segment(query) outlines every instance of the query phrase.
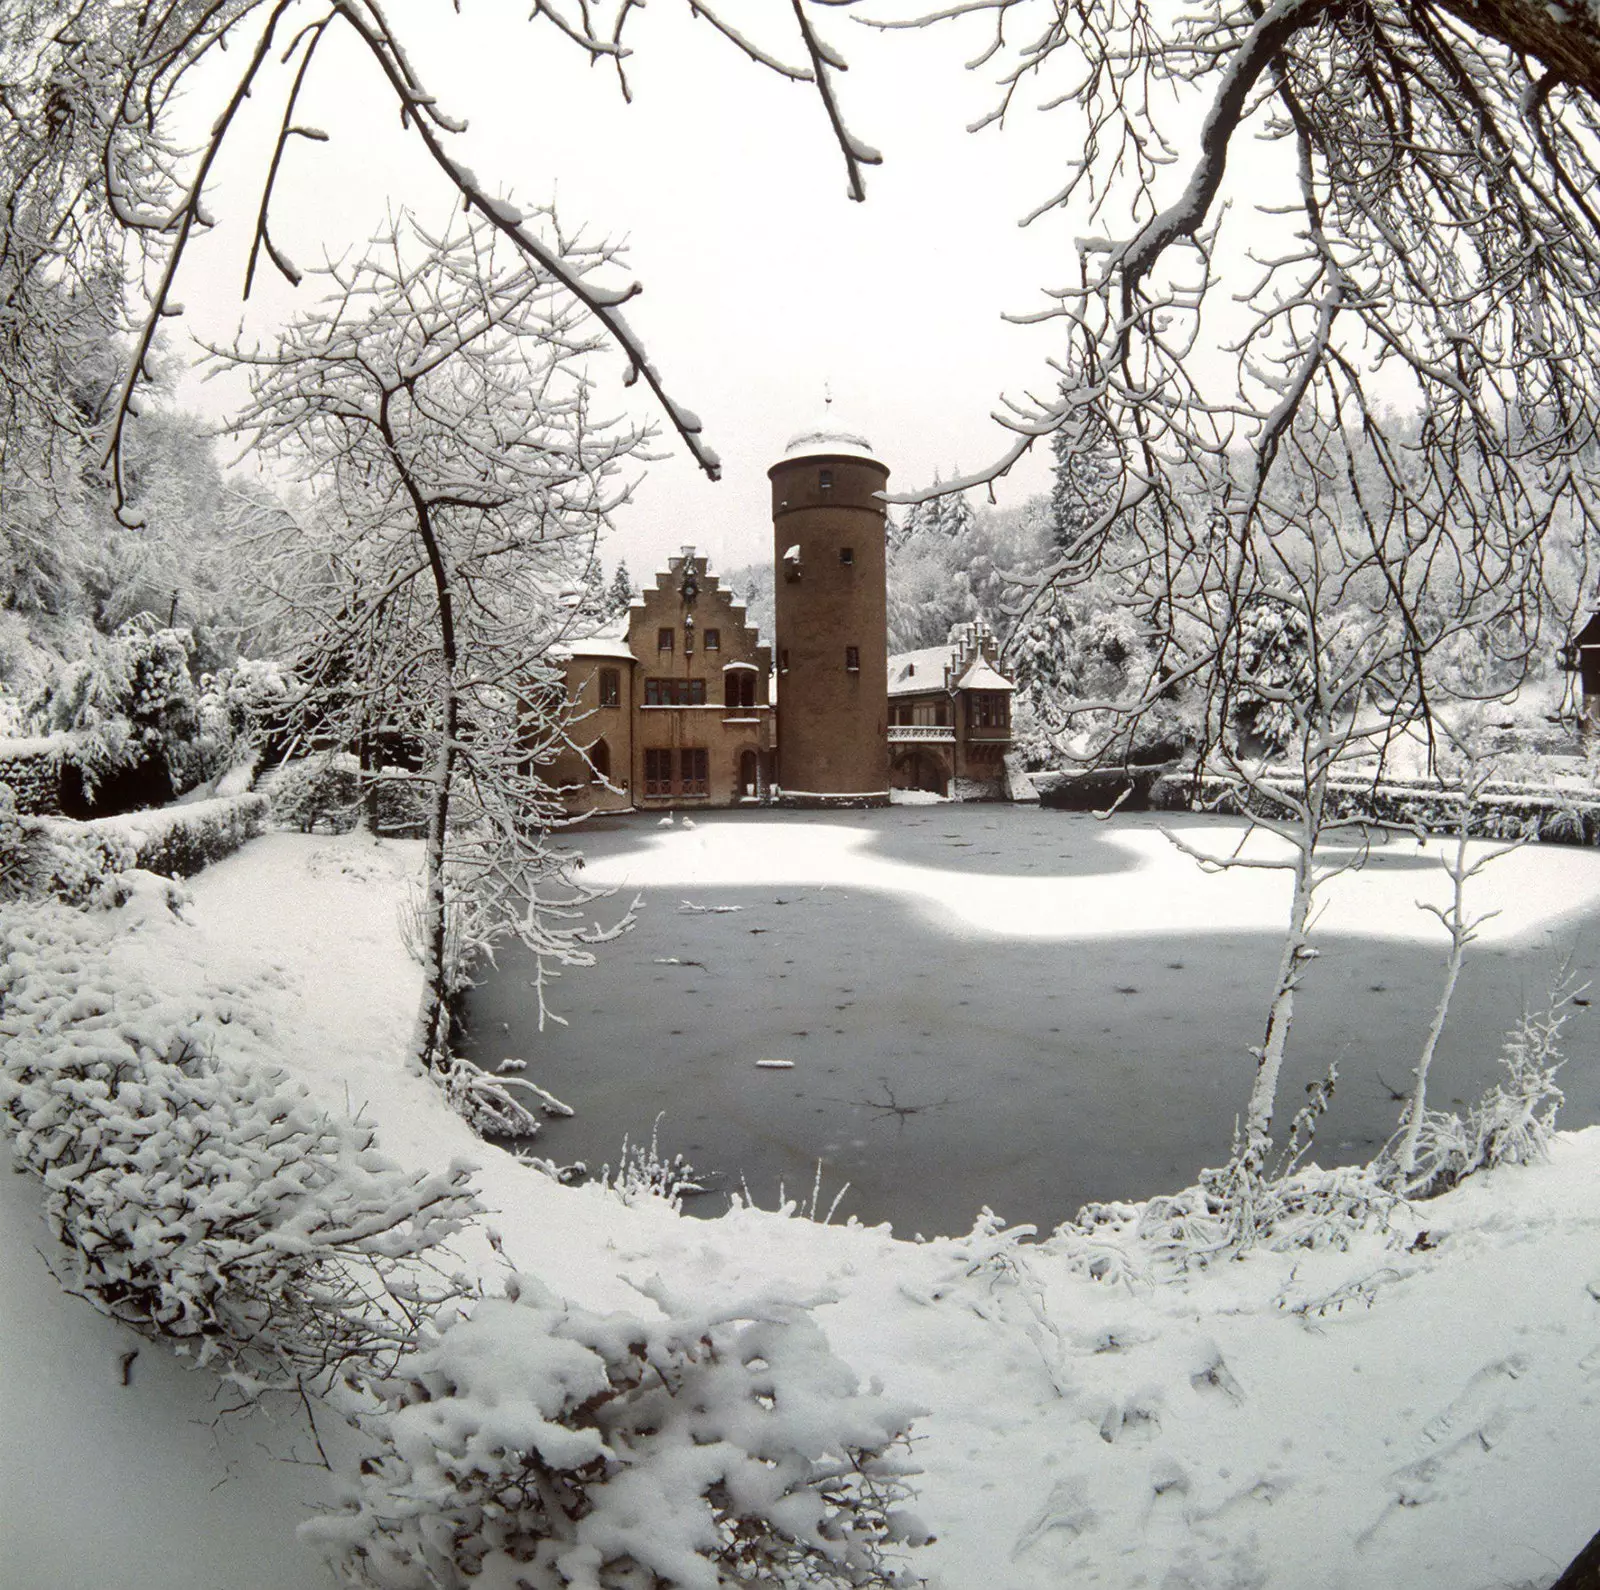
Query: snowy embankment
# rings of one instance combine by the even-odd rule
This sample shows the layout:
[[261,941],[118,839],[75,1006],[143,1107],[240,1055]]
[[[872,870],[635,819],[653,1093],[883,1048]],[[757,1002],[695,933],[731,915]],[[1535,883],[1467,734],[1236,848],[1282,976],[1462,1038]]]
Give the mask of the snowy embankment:
[[[223,986],[271,1054],[331,1107],[359,1112],[390,1157],[421,1170],[470,1156],[504,1259],[483,1227],[455,1240],[458,1253],[492,1291],[507,1262],[585,1307],[648,1312],[643,1286],[706,1296],[784,1286],[793,1296],[829,1295],[816,1314],[837,1354],[896,1398],[928,1410],[915,1424],[919,1511],[940,1537],[914,1554],[915,1568],[941,1590],[1062,1586],[1476,1587],[1547,1584],[1598,1525],[1591,1460],[1600,1422],[1600,1130],[1557,1138],[1551,1163],[1486,1175],[1338,1248],[1267,1253],[1163,1278],[1156,1261],[1070,1231],[1029,1246],[996,1229],[926,1243],[746,1209],[713,1223],[683,1219],[656,1203],[630,1207],[595,1187],[566,1189],[473,1139],[403,1058],[419,977],[399,945],[397,908],[415,851],[410,845],[272,835],[197,878],[187,922],[148,911],[111,934],[106,954],[128,982],[175,993]],[[215,1384],[55,1291],[44,1270],[32,1182],[12,1176],[2,1204],[12,1259],[4,1309],[3,1574],[6,1590],[238,1590],[332,1583],[293,1532],[307,1510],[330,1495],[326,1475],[303,1465],[308,1440],[295,1423],[217,1422]]]

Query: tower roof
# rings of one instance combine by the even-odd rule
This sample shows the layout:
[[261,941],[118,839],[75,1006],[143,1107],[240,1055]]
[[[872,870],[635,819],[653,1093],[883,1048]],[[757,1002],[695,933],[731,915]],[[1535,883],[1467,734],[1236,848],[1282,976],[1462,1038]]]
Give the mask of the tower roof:
[[841,456],[865,458],[878,462],[871,443],[863,435],[842,425],[830,412],[816,424],[796,433],[788,442],[783,456],[785,461],[812,456]]

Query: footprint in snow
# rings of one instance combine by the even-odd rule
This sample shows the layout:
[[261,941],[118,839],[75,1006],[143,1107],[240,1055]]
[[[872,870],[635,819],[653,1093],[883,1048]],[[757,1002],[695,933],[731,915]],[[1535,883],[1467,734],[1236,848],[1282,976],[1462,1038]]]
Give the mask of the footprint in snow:
[[[1470,1378],[1460,1394],[1423,1427],[1422,1441],[1433,1446],[1453,1445],[1474,1434],[1486,1435],[1485,1425],[1503,1423],[1505,1414],[1504,1395],[1508,1382],[1515,1381],[1527,1373],[1530,1365],[1526,1355],[1513,1354],[1482,1367]],[[1485,1439],[1484,1446],[1493,1444]]]
[[1043,1504],[1019,1533],[1010,1555],[1014,1561],[1053,1531],[1063,1531],[1070,1541],[1095,1527],[1098,1517],[1088,1505],[1088,1483],[1083,1475],[1070,1475],[1056,1482]]

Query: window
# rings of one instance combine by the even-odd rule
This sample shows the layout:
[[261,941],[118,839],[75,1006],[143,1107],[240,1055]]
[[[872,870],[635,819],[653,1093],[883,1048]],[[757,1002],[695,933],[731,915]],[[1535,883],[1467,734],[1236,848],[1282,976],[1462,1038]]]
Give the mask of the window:
[[684,748],[679,751],[681,791],[684,796],[706,796],[709,792],[708,767],[708,751],[704,748]]
[[706,682],[702,679],[678,679],[650,678],[645,681],[645,706],[681,706],[706,704]]
[[860,663],[859,648],[855,646],[846,646],[845,651],[845,665],[848,671],[860,671]]
[[658,652],[669,654],[674,651],[674,629],[666,627],[658,628]]
[[839,550],[839,562],[841,566],[852,566],[854,561],[853,547],[847,546],[842,546]]
[[787,672],[789,668],[789,652],[787,648],[781,648],[779,655],[779,662],[780,672]]
[[978,728],[1002,728],[1006,726],[1008,701],[1004,694],[992,692],[982,692],[973,694],[969,720]]
[[820,468],[818,480],[819,489],[824,492],[830,491],[833,484],[833,471],[828,468]]
[[753,709],[755,702],[755,675],[752,670],[730,670],[725,676],[725,704],[730,709],[740,708]]
[[716,628],[707,628],[704,633],[704,648],[707,652],[720,651],[720,630]]
[[599,678],[599,705],[603,708],[616,708],[620,702],[620,672],[616,669],[607,668],[600,671]]
[[649,748],[645,752],[645,793],[647,797],[666,797],[672,794],[672,750]]
[[588,749],[587,755],[592,771],[591,782],[610,782],[611,772],[611,761],[608,743],[603,738]]

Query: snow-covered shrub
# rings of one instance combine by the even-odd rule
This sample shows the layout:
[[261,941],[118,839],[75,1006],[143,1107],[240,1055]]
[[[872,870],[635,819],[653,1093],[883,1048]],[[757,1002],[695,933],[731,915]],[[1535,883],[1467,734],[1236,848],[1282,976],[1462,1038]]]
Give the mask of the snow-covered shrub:
[[1297,708],[1309,699],[1314,686],[1309,625],[1300,609],[1270,596],[1251,601],[1240,616],[1232,665],[1238,681],[1233,703],[1231,727],[1241,746],[1251,754],[1279,754],[1293,742],[1297,726]]
[[162,802],[225,770],[233,748],[224,722],[204,713],[191,669],[195,638],[187,628],[152,628],[147,621],[133,619],[111,638],[98,637],[88,657],[61,667],[28,708],[34,729],[43,733],[69,732],[75,737],[71,760],[80,778],[86,802],[119,811]]
[[64,1249],[60,1262],[64,1284],[139,1332],[171,1341],[200,1363],[218,1362],[251,1387],[371,1379],[391,1372],[429,1310],[460,1289],[433,1266],[439,1246],[479,1210],[463,1165],[435,1175],[406,1172],[374,1152],[371,1131],[325,1112],[282,1074],[221,1049],[229,1024],[250,1019],[228,996],[176,1001],[120,979],[100,951],[101,925],[54,905],[0,918],[0,1118],[18,1165],[42,1181],[47,1224]]
[[[1492,1085],[1464,1117],[1450,1112],[1425,1111],[1417,1138],[1414,1171],[1403,1189],[1411,1197],[1431,1197],[1446,1191],[1479,1170],[1506,1164],[1527,1164],[1547,1157],[1557,1113],[1565,1095],[1554,1078],[1565,1062],[1560,1037],[1570,1011],[1571,991],[1557,991],[1544,1012],[1524,1015],[1506,1036],[1499,1059],[1507,1075]],[[1399,1133],[1380,1161],[1384,1168],[1399,1139]]]
[[51,815],[61,809],[62,766],[71,759],[74,741],[71,735],[57,734],[43,737],[19,739],[0,738],[0,782],[11,788],[18,810],[29,815]]
[[485,1298],[465,1317],[437,1320],[424,1329],[424,1345],[387,1387],[387,1415],[375,1423],[384,1444],[351,1485],[345,1511],[308,1527],[330,1550],[345,1584],[384,1590],[460,1590],[474,1583],[542,1590],[716,1590],[720,1587],[882,1587],[915,1584],[895,1548],[929,1538],[917,1519],[901,1511],[912,1470],[902,1446],[913,1412],[874,1391],[863,1392],[803,1306],[769,1297],[725,1308],[687,1309],[656,1288],[662,1318],[599,1315],[567,1304],[530,1277],[513,1276],[503,1297]]
[[319,755],[286,764],[275,773],[271,786],[271,809],[273,825],[305,833],[319,832],[344,833],[356,828],[361,816],[361,779],[352,759],[343,756]]
[[0,903],[31,897],[41,892],[49,870],[49,842],[40,822],[18,812],[15,796],[8,784],[0,783]]
[[632,1142],[625,1134],[616,1168],[604,1165],[597,1180],[625,1204],[654,1199],[664,1201],[675,1210],[680,1209],[684,1198],[705,1192],[707,1188],[701,1176],[680,1152],[668,1159],[658,1144],[659,1127],[665,1111],[655,1117],[648,1146]]
[[200,703],[203,714],[216,715],[234,745],[256,744],[279,727],[299,699],[303,688],[290,669],[275,660],[240,658],[221,670],[203,675],[200,682]]

